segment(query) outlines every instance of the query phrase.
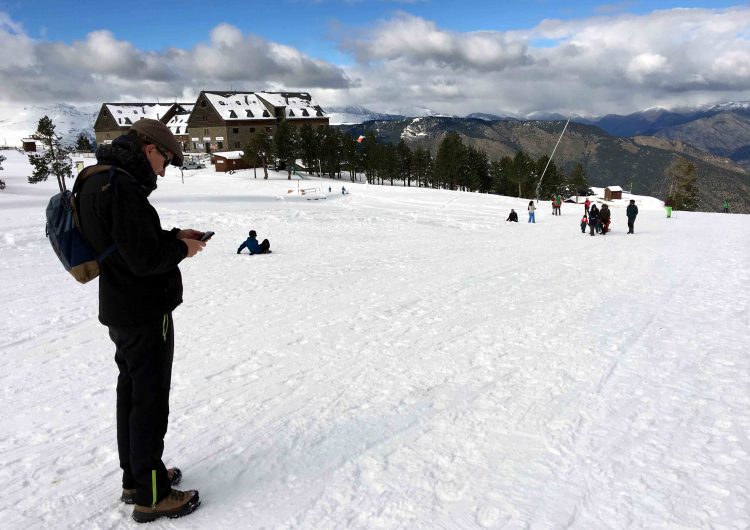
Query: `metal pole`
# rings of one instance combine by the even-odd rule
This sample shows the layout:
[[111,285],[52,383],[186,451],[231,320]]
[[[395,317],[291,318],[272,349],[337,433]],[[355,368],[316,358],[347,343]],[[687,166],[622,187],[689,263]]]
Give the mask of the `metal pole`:
[[569,117],[553,150],[550,156],[537,185],[536,190],[536,198],[537,204],[539,201],[539,192],[543,178],[551,162],[555,152],[570,121],[571,117]]

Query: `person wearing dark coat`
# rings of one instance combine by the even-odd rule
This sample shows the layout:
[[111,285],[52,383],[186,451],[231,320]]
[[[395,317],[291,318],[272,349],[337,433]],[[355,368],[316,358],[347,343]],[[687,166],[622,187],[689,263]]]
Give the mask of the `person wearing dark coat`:
[[634,223],[636,218],[638,214],[638,209],[635,204],[635,200],[631,199],[629,204],[626,210],[627,220],[628,218],[628,230],[627,234],[634,234]]
[[514,222],[518,222],[518,216],[514,209],[511,209],[511,211],[506,221]]
[[250,255],[267,253],[270,252],[270,243],[266,238],[259,244],[257,240],[257,234],[255,230],[250,230],[248,234],[248,238],[243,242],[237,250],[237,254],[240,254],[243,249],[247,248],[250,254]]
[[158,120],[142,119],[133,124],[128,133],[96,149],[97,164],[117,166],[117,172],[97,171],[83,181],[76,197],[82,234],[97,255],[114,246],[115,250],[100,262],[99,289],[99,321],[108,327],[110,337],[116,348],[115,359],[119,372],[117,383],[117,441],[123,488],[121,501],[135,505],[131,516],[138,522],[148,522],[162,516],[174,517],[191,513],[200,505],[199,492],[172,490],[182,475],[178,468],[167,469],[162,461],[164,441],[168,423],[170,386],[174,351],[174,333],[172,313],[182,302],[183,288],[179,265],[182,260],[195,256],[207,244],[200,239],[204,233],[193,229],[163,229],[157,212],[147,198],[157,187],[157,176],[163,176],[168,165],[182,166],[183,157],[180,145],[167,126]]
[[592,204],[589,211],[589,221],[590,235],[594,237],[599,221],[599,211],[596,205]]
[[606,235],[608,231],[611,219],[611,213],[607,205],[603,204],[601,209],[599,213],[599,226],[601,230],[602,235]]

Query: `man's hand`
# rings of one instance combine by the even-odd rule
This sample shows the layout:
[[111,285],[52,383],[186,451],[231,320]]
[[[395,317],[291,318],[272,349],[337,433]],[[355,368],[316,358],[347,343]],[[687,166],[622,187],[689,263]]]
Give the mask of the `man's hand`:
[[203,232],[192,229],[185,229],[177,232],[177,239],[189,240],[187,239],[194,240],[199,240],[203,236]]
[[186,239],[180,238],[187,246],[188,250],[187,257],[191,257],[195,256],[198,252],[202,251],[206,244],[206,243],[197,239]]

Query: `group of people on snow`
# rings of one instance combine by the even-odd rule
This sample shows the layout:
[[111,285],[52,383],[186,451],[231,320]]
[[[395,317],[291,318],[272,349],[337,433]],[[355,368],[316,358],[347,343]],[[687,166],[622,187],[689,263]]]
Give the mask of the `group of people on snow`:
[[[584,204],[584,214],[580,222],[581,233],[585,233],[588,226],[591,237],[598,233],[605,235],[609,231],[609,227],[611,223],[611,212],[607,204],[603,204],[600,209],[587,198]],[[631,199],[626,211],[626,215],[628,219],[628,230],[627,234],[634,234],[634,226],[635,220],[638,214],[638,209],[635,204],[635,200]],[[527,209],[528,213],[528,223],[535,223],[535,215],[536,207],[533,200],[529,202]],[[552,198],[553,211],[553,215],[560,215],[560,205],[562,201],[561,196],[558,195]],[[505,222],[518,222],[518,215],[513,208]]]

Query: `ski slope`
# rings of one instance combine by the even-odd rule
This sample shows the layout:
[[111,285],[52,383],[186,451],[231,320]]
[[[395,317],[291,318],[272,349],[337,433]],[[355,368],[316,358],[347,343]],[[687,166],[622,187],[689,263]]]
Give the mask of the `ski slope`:
[[[185,303],[175,311],[176,345],[165,463],[183,469],[182,489],[200,489],[202,508],[186,518],[153,522],[149,528],[468,529],[750,528],[750,216],[678,212],[667,221],[659,200],[636,196],[640,210],[634,235],[626,235],[625,203],[612,205],[613,233],[596,237],[580,234],[581,205],[563,204],[561,217],[552,217],[549,203],[540,203],[535,224],[526,223],[526,200],[477,194],[310,179],[297,182],[273,172],[271,180],[253,179],[251,170],[228,175],[202,171],[170,171],[151,197],[165,225],[216,231],[203,253],[182,263]],[[0,192],[0,272],[2,279],[0,438],[0,526],[7,528],[132,528],[131,508],[118,502],[120,478],[116,452],[114,348],[97,318],[97,283],[80,286],[62,269],[44,236],[44,207],[56,184],[27,185],[28,166],[19,153],[3,151],[7,189]],[[251,256],[234,253],[250,228],[271,241],[272,255]],[[517,209],[521,223],[505,223],[510,207]],[[297,195],[297,185],[320,193]]]

